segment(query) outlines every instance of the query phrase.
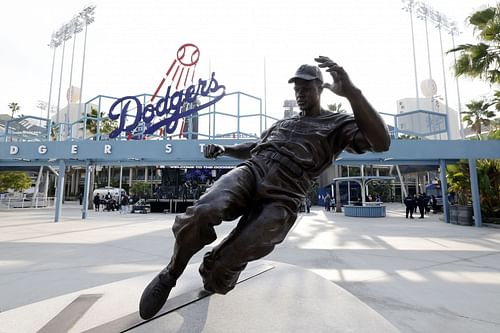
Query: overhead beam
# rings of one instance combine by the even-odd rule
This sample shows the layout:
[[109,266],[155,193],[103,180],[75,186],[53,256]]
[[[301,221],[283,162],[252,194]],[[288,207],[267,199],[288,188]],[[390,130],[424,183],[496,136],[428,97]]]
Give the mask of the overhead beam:
[[[130,141],[90,141],[38,142],[26,142],[0,143],[0,166],[23,166],[44,165],[57,166],[56,161],[63,159],[66,165],[85,165],[87,160],[91,160],[98,165],[119,165],[128,166],[163,165],[173,167],[191,167],[195,166],[214,167],[234,167],[240,161],[227,157],[221,157],[216,160],[204,159],[202,151],[203,145],[210,143],[230,145],[239,142],[244,142],[249,140],[216,139],[218,140],[184,140]],[[454,161],[461,159],[500,159],[500,140],[486,140],[482,141],[462,140],[393,140],[389,151],[381,153],[351,154],[344,151],[335,162],[340,165],[377,164],[393,165],[398,164],[426,164],[439,165],[441,160]]]

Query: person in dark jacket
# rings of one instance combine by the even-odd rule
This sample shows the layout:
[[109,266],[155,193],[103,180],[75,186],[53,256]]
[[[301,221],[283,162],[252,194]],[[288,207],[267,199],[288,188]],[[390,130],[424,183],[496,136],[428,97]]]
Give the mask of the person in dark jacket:
[[432,195],[431,198],[431,203],[432,209],[434,213],[437,213],[437,199],[435,195]]
[[425,195],[420,193],[417,199],[417,205],[419,210],[420,216],[419,218],[421,219],[425,218],[424,217],[426,202]]
[[413,215],[414,209],[416,204],[414,198],[410,195],[409,195],[405,198],[404,203],[406,207],[406,218],[408,218],[413,219]]
[[328,193],[324,199],[324,206],[326,211],[330,211],[331,209],[331,202],[332,200],[330,195]]

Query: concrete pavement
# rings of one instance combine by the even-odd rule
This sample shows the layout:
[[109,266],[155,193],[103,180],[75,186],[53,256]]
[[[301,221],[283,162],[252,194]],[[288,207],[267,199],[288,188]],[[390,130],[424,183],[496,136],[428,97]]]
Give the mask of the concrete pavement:
[[[439,215],[432,214],[423,219],[406,220],[401,204],[388,204],[387,218],[360,219],[345,217],[342,213],[326,212],[317,206],[310,214],[301,214],[287,240],[264,259],[293,265],[311,271],[335,283],[377,312],[402,332],[500,332],[500,229],[470,227],[445,224],[439,220]],[[147,274],[154,274],[167,263],[173,246],[171,228],[175,216],[168,214],[135,214],[121,215],[116,212],[90,212],[87,221],[81,221],[80,205],[68,202],[64,206],[60,223],[53,223],[53,209],[16,209],[0,211],[0,333],[3,319],[18,308],[78,291],[135,278]],[[219,235],[225,235],[234,227],[234,223],[224,223],[216,229]],[[204,251],[192,258],[192,263],[200,262]]]

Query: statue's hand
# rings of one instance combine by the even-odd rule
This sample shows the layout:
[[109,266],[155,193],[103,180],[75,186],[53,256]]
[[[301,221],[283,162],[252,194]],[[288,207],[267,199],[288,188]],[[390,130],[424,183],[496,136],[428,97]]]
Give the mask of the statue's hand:
[[320,64],[318,66],[321,68],[326,68],[326,71],[330,73],[333,79],[333,85],[328,83],[324,83],[323,87],[330,90],[336,94],[340,96],[347,97],[357,89],[351,81],[348,75],[344,69],[328,57],[324,56],[320,56],[314,59]]
[[208,144],[203,147],[204,155],[205,158],[215,158],[221,155],[225,152],[225,150],[224,146],[216,144]]

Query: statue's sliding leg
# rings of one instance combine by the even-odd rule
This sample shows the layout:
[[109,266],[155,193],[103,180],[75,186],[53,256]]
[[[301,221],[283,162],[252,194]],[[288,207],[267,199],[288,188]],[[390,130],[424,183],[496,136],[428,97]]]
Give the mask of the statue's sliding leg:
[[162,307],[165,303],[171,290],[180,276],[187,266],[191,257],[206,245],[211,243],[217,238],[214,227],[224,221],[234,220],[247,210],[246,206],[251,200],[252,196],[250,191],[253,177],[249,171],[243,168],[236,168],[218,180],[200,199],[194,206],[188,208],[185,213],[177,216],[172,228],[175,238],[174,250],[170,262],[149,284],[145,289],[140,300],[140,314],[142,318],[148,319],[154,316]]
[[253,208],[251,212],[241,218],[237,227],[216,247],[205,255],[199,270],[203,278],[204,286],[206,290],[222,294],[225,294],[234,288],[237,282],[239,276],[246,266],[248,262],[261,258],[272,252],[275,246],[283,241],[296,220],[297,215],[295,209],[290,208],[283,204],[277,203],[268,203],[266,204],[261,204]]

